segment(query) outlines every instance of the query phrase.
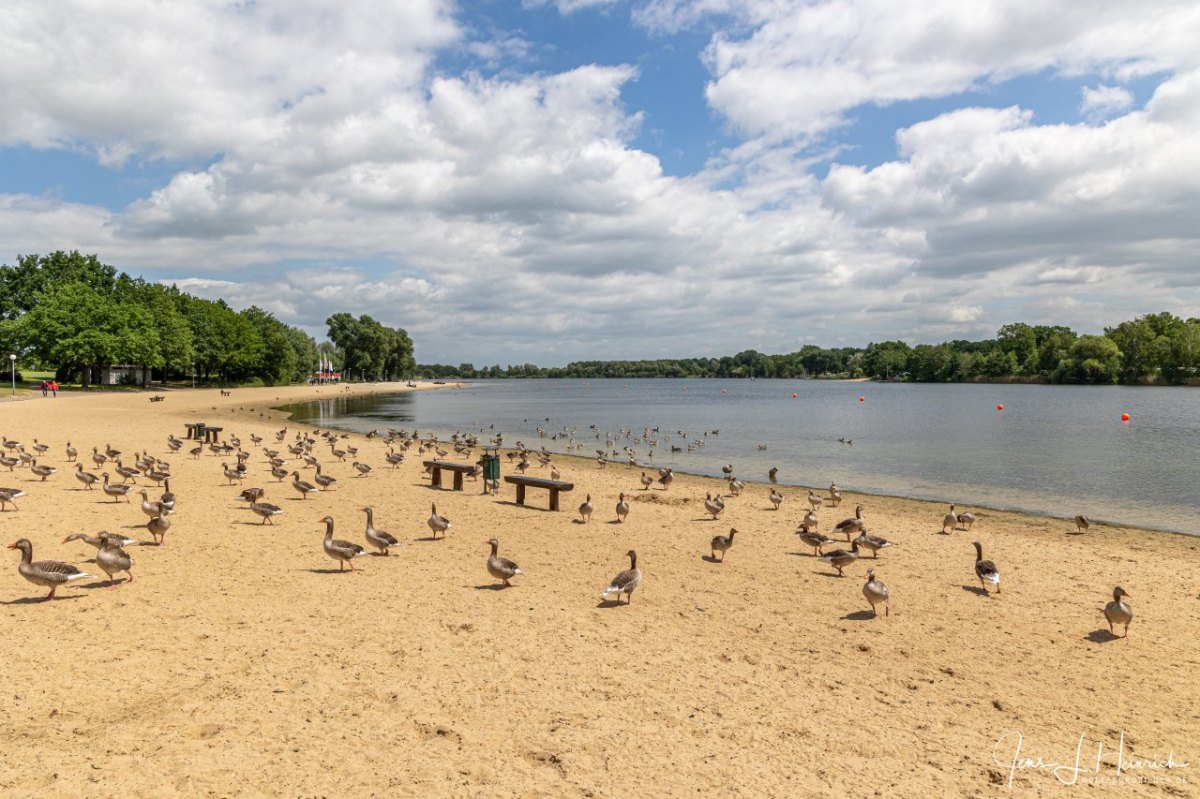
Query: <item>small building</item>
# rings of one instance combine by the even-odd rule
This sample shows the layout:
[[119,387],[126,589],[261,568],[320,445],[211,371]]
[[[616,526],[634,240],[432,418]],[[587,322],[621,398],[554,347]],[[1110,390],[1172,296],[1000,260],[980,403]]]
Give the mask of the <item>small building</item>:
[[127,384],[138,385],[146,382],[145,366],[140,365],[115,364],[100,367],[98,384],[103,385],[118,385]]

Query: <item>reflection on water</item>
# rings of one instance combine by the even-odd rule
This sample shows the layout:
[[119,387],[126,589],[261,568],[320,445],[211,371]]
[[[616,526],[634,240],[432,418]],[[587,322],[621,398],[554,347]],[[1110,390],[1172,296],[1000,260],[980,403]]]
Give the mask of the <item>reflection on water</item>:
[[[1200,461],[1194,456],[1200,443],[1200,392],[1191,389],[1004,385],[883,384],[835,381],[735,380],[514,380],[477,382],[464,389],[332,399],[290,407],[298,421],[362,432],[375,428],[402,427],[446,435],[457,430],[503,432],[506,445],[521,439],[527,446],[564,452],[569,441],[582,442],[585,457],[603,447],[606,432],[616,436],[616,448],[634,447],[641,462],[715,476],[729,463],[745,479],[765,480],[770,467],[777,467],[780,483],[827,487],[832,480],[847,489],[1020,510],[1069,517],[1081,512],[1100,520],[1200,534]],[[630,430],[635,439],[645,428],[658,428],[658,448],[634,442],[619,431]],[[1119,421],[1123,411],[1133,415],[1129,425]],[[686,444],[702,443],[689,452]]]

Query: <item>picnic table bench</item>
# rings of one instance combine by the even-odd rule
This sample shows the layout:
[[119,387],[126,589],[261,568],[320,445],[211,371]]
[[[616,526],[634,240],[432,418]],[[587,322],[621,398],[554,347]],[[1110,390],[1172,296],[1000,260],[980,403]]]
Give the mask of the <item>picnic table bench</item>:
[[155,395],[150,397],[149,396],[149,401],[154,402],[160,402],[165,399],[165,395]]
[[519,475],[509,475],[504,477],[505,482],[516,484],[516,504],[525,505],[526,488],[531,487],[548,489],[550,494],[549,509],[553,511],[559,511],[559,492],[568,492],[574,489],[573,483],[563,481]]
[[441,488],[441,470],[445,469],[454,472],[453,490],[459,491],[463,490],[463,481],[464,475],[473,473],[477,467],[473,464],[467,464],[436,460],[427,460],[422,463],[431,472],[431,486]]
[[216,443],[219,439],[219,433],[224,429],[221,427],[215,427],[209,426],[204,423],[185,423],[188,439],[202,440],[207,443]]

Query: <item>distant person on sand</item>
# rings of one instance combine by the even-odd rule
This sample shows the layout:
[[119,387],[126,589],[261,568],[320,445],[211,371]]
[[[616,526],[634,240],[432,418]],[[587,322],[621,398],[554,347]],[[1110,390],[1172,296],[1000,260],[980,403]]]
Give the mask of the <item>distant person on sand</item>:
[[42,380],[40,384],[41,394],[42,392],[43,397],[46,397],[48,392],[48,385],[46,381]]
[[56,380],[52,380],[49,385],[49,388],[51,392],[53,397],[57,398],[57,392],[59,387]]

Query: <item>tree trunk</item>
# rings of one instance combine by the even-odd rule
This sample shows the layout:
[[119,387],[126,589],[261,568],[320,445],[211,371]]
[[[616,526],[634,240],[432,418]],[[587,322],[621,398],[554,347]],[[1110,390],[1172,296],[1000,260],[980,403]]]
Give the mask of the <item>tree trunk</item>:
[[84,390],[90,386],[92,369],[90,365],[85,365],[82,367],[81,386]]

